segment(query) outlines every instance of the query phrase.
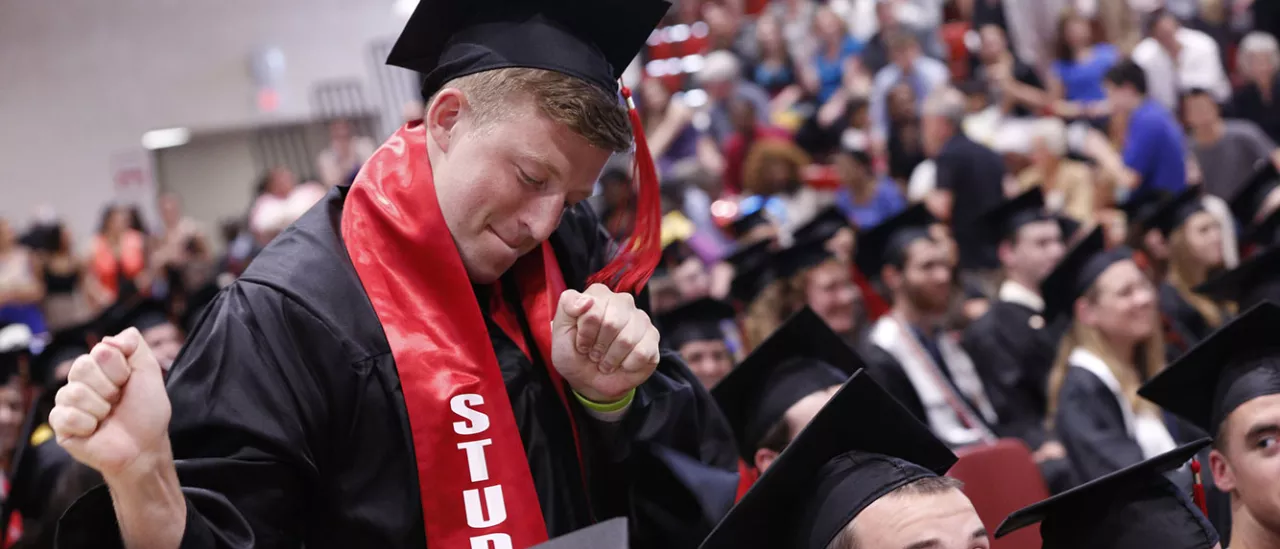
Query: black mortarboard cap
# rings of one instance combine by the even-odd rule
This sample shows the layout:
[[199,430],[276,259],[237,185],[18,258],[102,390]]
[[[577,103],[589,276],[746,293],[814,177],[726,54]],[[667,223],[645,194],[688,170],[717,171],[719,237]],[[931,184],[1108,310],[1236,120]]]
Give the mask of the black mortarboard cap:
[[52,378],[54,370],[58,365],[75,359],[81,355],[89,353],[91,339],[97,334],[97,326],[95,322],[90,322],[60,330],[54,333],[49,343],[42,349],[33,362],[33,377],[48,386],[56,385],[56,381]]
[[1088,290],[1102,273],[1113,264],[1123,260],[1132,258],[1132,252],[1127,248],[1121,247],[1106,251],[1102,227],[1097,227],[1070,249],[1041,285],[1041,294],[1046,299],[1044,317],[1051,322],[1063,315],[1070,315],[1076,300]]
[[1203,439],[1104,476],[1017,511],[1006,518],[996,531],[996,538],[1038,522],[1044,549],[1122,549],[1145,548],[1178,549],[1211,549],[1219,542],[1218,535],[1188,495],[1166,478],[1165,473],[1179,468],[1209,443],[1210,439]]
[[1034,222],[1054,219],[1045,209],[1045,203],[1043,193],[1039,187],[1035,187],[1001,203],[982,214],[980,221],[989,241],[997,243],[1012,238],[1020,227],[1026,224]]
[[731,235],[736,239],[741,238],[753,229],[759,226],[772,223],[767,214],[764,208],[759,208],[753,212],[740,216],[729,224],[728,228]]
[[870,279],[875,280],[879,279],[883,267],[888,261],[889,254],[899,252],[916,239],[929,236],[929,227],[937,221],[923,204],[917,204],[862,233],[855,251],[855,262],[861,272]]
[[564,535],[537,545],[530,549],[625,549],[629,548],[627,522],[625,518],[618,517]]
[[805,269],[815,266],[835,256],[828,250],[825,239],[811,239],[807,240],[797,240],[790,246],[776,253],[774,261],[779,277],[789,279]]
[[618,92],[618,78],[642,49],[653,30],[670,7],[669,3],[659,0],[469,0],[421,0],[387,59],[388,64],[416,71],[424,75],[423,96],[430,96],[451,79],[490,70],[514,67],[545,69],[579,78],[612,95]]
[[20,371],[21,357],[29,357],[31,353],[31,346],[33,335],[29,327],[24,324],[16,323],[6,323],[0,322],[0,384],[7,383],[9,379]]
[[1280,247],[1272,247],[1263,250],[1242,261],[1236,268],[1218,273],[1192,290],[1196,293],[1220,302],[1233,302],[1241,308],[1249,308],[1256,304],[1267,300],[1280,302]]
[[1244,184],[1227,200],[1234,218],[1243,225],[1251,225],[1258,214],[1268,193],[1275,187],[1280,176],[1274,164],[1268,159],[1261,159],[1255,165],[1253,171]]
[[757,445],[771,427],[782,419],[787,409],[810,394],[842,383],[863,365],[859,356],[808,307],[792,316],[710,391],[733,429],[742,457],[749,462],[753,460]]
[[722,327],[725,322],[731,321],[735,316],[735,309],[726,302],[710,298],[702,298],[684,304],[658,317],[658,323],[661,330],[661,340],[664,346],[677,351],[684,344],[694,341],[724,340],[725,334]]
[[99,319],[99,333],[113,335],[132,327],[142,331],[163,324],[172,323],[164,302],[154,299],[139,299],[126,302],[120,302],[106,309]]
[[838,206],[832,205],[824,209],[807,222],[796,229],[792,234],[795,241],[810,240],[826,241],[833,237],[840,229],[853,226],[849,219]]
[[1230,321],[1201,341],[1155,376],[1139,389],[1139,395],[1159,405],[1166,410],[1187,420],[1211,435],[1217,433],[1222,422],[1236,408],[1254,398],[1280,393],[1280,339],[1275,337],[1276,326],[1280,326],[1280,305],[1264,301]]
[[731,282],[730,295],[735,301],[745,304],[752,301],[770,284],[776,280],[776,272],[772,263],[774,257],[771,249],[773,245],[772,241],[765,240],[746,246],[741,246],[724,259],[735,268],[734,278]]
[[1272,246],[1280,240],[1276,237],[1280,236],[1280,210],[1276,210],[1261,220],[1256,223],[1246,226],[1241,237],[1240,241],[1242,245],[1249,244],[1257,246]]
[[744,547],[822,549],[867,506],[898,488],[915,481],[944,474],[956,461],[956,456],[921,423],[862,370],[856,373],[773,463],[702,544],[701,549],[736,549]]
[[1069,243],[1076,234],[1082,228],[1082,223],[1066,215],[1059,215],[1055,216],[1061,230],[1063,241]]
[[1166,239],[1192,215],[1204,210],[1201,200],[1202,193],[1199,185],[1189,186],[1169,199],[1161,202],[1159,206],[1141,223],[1144,232],[1153,228],[1159,230]]
[[1118,206],[1126,215],[1127,226],[1146,226],[1149,217],[1157,211],[1162,203],[1172,195],[1166,191],[1149,190],[1151,191],[1139,191],[1134,193],[1123,203]]

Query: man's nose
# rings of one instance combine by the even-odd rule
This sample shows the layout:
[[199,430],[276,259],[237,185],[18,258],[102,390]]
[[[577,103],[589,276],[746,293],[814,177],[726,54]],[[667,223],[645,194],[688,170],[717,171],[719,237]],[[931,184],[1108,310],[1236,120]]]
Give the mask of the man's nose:
[[558,195],[539,197],[529,202],[523,209],[521,219],[522,223],[527,229],[531,238],[538,242],[547,240],[557,227],[564,210],[564,196]]

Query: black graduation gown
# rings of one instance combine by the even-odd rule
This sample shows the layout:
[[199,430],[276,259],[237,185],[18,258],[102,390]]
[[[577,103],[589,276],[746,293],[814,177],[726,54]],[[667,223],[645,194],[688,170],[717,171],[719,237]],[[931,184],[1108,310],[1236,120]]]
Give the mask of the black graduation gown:
[[1040,447],[1047,439],[1044,420],[1047,403],[1046,395],[1048,375],[1055,357],[1058,331],[1044,325],[1043,317],[1036,311],[1021,304],[1007,301],[994,302],[987,313],[972,323],[965,331],[960,344],[971,357],[1000,421],[997,429],[1001,435],[1019,438],[1033,449]]
[[901,365],[892,354],[868,340],[864,340],[856,348],[864,362],[868,373],[871,377],[875,381],[917,419],[928,426],[928,418],[923,404],[909,378]]
[[1102,380],[1089,371],[1076,367],[1068,367],[1059,396],[1058,408],[1054,417],[1056,435],[1066,449],[1077,482],[1084,483],[1144,460],[1139,443],[1130,437],[1125,426],[1123,413],[1114,395]]
[[[242,278],[222,292],[203,315],[167,381],[174,414],[169,431],[188,508],[184,548],[370,547],[422,549],[426,545],[416,467],[404,400],[390,347],[341,241],[340,220],[346,188],[338,188],[264,249]],[[623,422],[608,425],[588,417],[574,401],[586,475],[578,467],[568,415],[547,375],[489,320],[489,330],[551,538],[613,516],[629,516],[634,547],[695,547],[732,503],[736,486],[736,453],[729,427],[708,393],[675,355],[664,354],[655,374],[641,386]],[[583,289],[585,277],[605,262],[608,242],[591,210],[583,204],[568,211],[552,239],[568,287]],[[59,547],[106,547],[104,540],[119,540],[108,493],[102,487],[88,493],[62,518]],[[654,513],[654,509],[680,510],[680,515]],[[692,477],[703,481],[697,486],[681,482]]]
[[1160,285],[1159,296],[1159,304],[1166,330],[1166,357],[1168,361],[1173,361],[1215,330],[1203,316],[1182,297],[1174,287],[1166,282]]

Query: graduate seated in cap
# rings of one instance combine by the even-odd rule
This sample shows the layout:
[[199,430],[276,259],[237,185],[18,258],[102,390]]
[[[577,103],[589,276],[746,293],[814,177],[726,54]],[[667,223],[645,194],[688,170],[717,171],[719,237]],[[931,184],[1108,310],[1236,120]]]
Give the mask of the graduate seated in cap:
[[989,549],[987,530],[957,480],[941,476],[957,461],[949,449],[865,373],[857,373],[847,382],[735,506],[702,545],[700,549],[737,549],[747,547],[765,549],[900,549],[922,547],[945,549]]
[[1156,191],[1134,193],[1118,206],[1119,213],[1123,213],[1123,223],[1118,223],[1120,231],[1111,226],[1104,233],[1107,247],[1123,244],[1135,251],[1135,259],[1152,280],[1163,280],[1168,258],[1167,244],[1159,231],[1151,225],[1151,218],[1164,202],[1172,197],[1172,193]]
[[1038,523],[1044,549],[1220,549],[1219,536],[1189,493],[1166,478],[1165,474],[1184,466],[1198,451],[1208,445],[1208,439],[1202,439],[1112,473],[1012,513],[996,530],[996,538]]
[[725,228],[725,232],[740,246],[745,246],[767,240],[771,241],[778,238],[778,228],[764,208],[759,208],[741,215],[729,223]]
[[[397,129],[348,186],[339,186],[262,250],[248,270],[208,306],[167,379],[149,346],[132,330],[109,337],[76,363],[51,417],[59,442],[78,460],[99,470],[110,486],[90,491],[66,512],[57,536],[62,547],[212,548],[233,546],[333,548],[528,547],[617,515],[638,520],[633,537],[648,547],[689,547],[711,529],[700,484],[639,498],[646,480],[674,471],[634,466],[637,453],[660,448],[687,463],[732,474],[736,462],[729,430],[706,391],[675,354],[663,352],[641,290],[660,259],[660,191],[640,124],[617,82],[671,5],[661,0],[421,1],[389,56],[389,63],[424,74],[425,117]],[[611,243],[586,201],[610,155],[634,148],[637,167],[636,232],[624,243]],[[648,516],[664,509],[680,509],[681,515]]]
[[810,310],[804,309],[794,315],[777,331],[758,347],[731,373],[712,389],[712,393],[733,429],[743,462],[759,471],[764,471],[802,430],[851,374],[862,367],[862,359]]
[[1066,450],[1047,433],[1044,425],[1048,374],[1055,357],[1061,330],[1049,325],[1044,318],[1044,300],[1040,294],[1040,285],[1065,254],[1063,220],[1047,212],[1040,188],[1033,188],[984,214],[982,219],[987,237],[997,244],[1004,277],[995,300],[984,315],[966,328],[961,343],[972,359],[1007,435],[1019,438],[1031,448],[1051,488],[1064,488],[1070,485],[1069,465],[1064,461]]
[[658,321],[662,336],[661,345],[678,353],[695,376],[708,388],[713,387],[733,369],[735,364],[735,350],[742,345],[734,325],[735,311],[729,303],[708,298],[703,298],[685,304],[658,317]]
[[1237,192],[1227,199],[1232,215],[1243,230],[1240,243],[1243,258],[1252,247],[1268,247],[1277,242],[1277,237],[1280,233],[1280,185],[1276,184],[1280,176],[1274,163],[1267,161],[1261,161],[1254,165],[1250,176]]
[[[777,314],[782,285],[778,283],[778,270],[774,261],[773,242],[761,241],[748,246],[741,246],[725,259],[725,263],[733,265],[734,275],[730,285],[730,297],[742,314],[743,353],[748,353],[777,329],[782,321]],[[739,360],[746,356],[741,353]]]
[[1215,438],[1207,461],[1214,487],[1230,495],[1230,548],[1269,549],[1280,547],[1280,473],[1276,445],[1280,438],[1280,342],[1276,336],[1276,326],[1280,325],[1280,306],[1266,301],[1250,309],[1223,326],[1142,386],[1138,394],[1193,424]]
[[810,308],[834,331],[851,345],[858,343],[860,330],[864,328],[861,290],[853,282],[850,263],[833,255],[826,241],[819,239],[811,239],[797,242],[790,247],[775,254],[774,264],[778,270],[779,285],[772,311],[779,321],[806,307]]
[[1222,324],[1231,313],[1229,307],[1197,292],[1193,289],[1206,281],[1210,274],[1223,268],[1223,228],[1217,219],[1203,207],[1201,200],[1201,187],[1189,187],[1161,205],[1145,225],[1159,232],[1168,252],[1168,260],[1164,277],[1159,286],[1159,301],[1161,313],[1167,326],[1166,343],[1169,349],[1167,357],[1172,359],[1184,352]]
[[1220,272],[1193,289],[1193,291],[1229,308],[1247,309],[1265,301],[1280,303],[1280,246],[1270,246],[1248,257],[1232,270]]
[[1104,249],[1102,230],[1098,227],[1071,249],[1040,287],[1046,303],[1044,316],[1048,323],[1070,322],[1049,376],[1047,417],[1065,448],[1077,481],[1086,482],[1175,448],[1176,444],[1157,407],[1135,396],[1138,385],[1164,367],[1164,348],[1154,287],[1138,267],[1127,248]]
[[923,205],[917,205],[863,234],[857,252],[858,264],[862,271],[876,276],[891,295],[892,309],[871,327],[868,342],[885,352],[879,361],[868,354],[870,370],[882,384],[933,430],[934,434],[953,448],[997,439],[992,427],[1000,422],[970,356],[943,326],[952,297],[955,256],[949,243],[937,238],[930,230],[935,221]]
[[[710,293],[711,280],[705,263],[684,240],[676,240],[663,248],[661,262],[655,276],[666,279],[674,293],[676,301],[673,307],[690,301],[708,297]],[[657,312],[666,312],[669,300],[664,299],[662,306],[657,308]]]
[[102,325],[99,333],[116,334],[130,328],[137,329],[164,371],[167,373],[180,352],[185,341],[185,333],[170,317],[163,302],[152,299],[145,299],[129,304],[119,304],[105,312],[100,319]]

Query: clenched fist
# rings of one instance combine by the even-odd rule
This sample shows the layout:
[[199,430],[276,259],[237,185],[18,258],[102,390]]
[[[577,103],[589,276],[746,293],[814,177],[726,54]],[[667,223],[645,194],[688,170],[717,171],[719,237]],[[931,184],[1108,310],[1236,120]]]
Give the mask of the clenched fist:
[[552,358],[554,366],[576,392],[589,400],[604,403],[617,401],[646,380],[651,375],[659,361],[659,333],[646,313],[636,307],[632,295],[614,293],[602,284],[594,284],[583,293],[568,289],[560,297],[552,327]]
[[136,329],[131,328],[116,336],[106,338],[88,353],[75,360],[68,375],[68,383],[56,394],[54,407],[50,413],[49,423],[56,434],[56,441],[77,460],[100,472],[107,481],[142,473],[155,464],[151,458],[171,455],[167,433],[171,411],[160,365]]

